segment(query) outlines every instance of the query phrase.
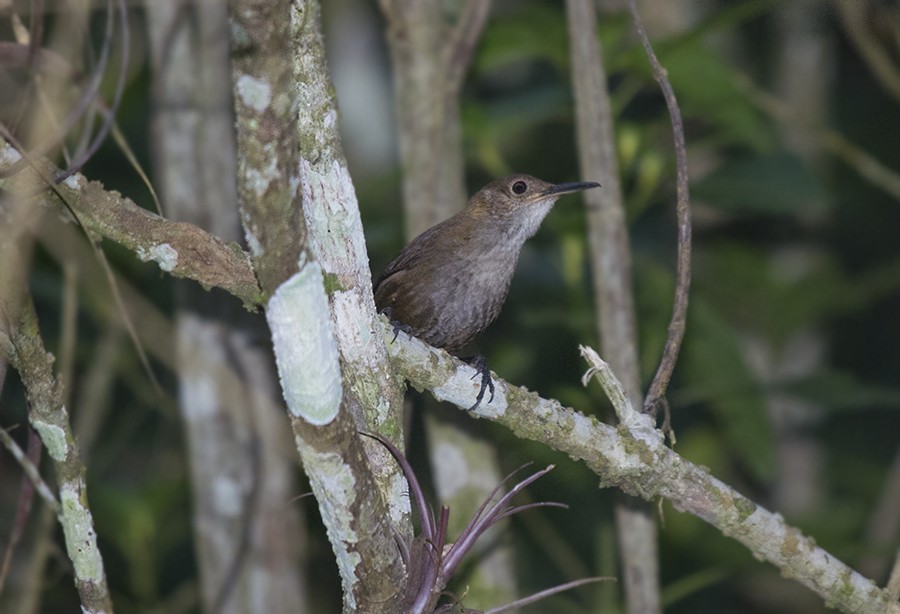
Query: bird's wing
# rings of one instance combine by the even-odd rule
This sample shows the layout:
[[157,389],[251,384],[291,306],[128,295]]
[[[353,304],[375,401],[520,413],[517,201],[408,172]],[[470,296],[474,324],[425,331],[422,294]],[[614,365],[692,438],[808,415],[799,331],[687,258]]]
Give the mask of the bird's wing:
[[441,226],[445,223],[441,223],[431,228],[420,235],[407,245],[395,259],[389,263],[382,275],[376,280],[373,286],[373,291],[377,293],[381,284],[394,275],[413,268],[421,258],[435,247],[436,240],[439,235]]

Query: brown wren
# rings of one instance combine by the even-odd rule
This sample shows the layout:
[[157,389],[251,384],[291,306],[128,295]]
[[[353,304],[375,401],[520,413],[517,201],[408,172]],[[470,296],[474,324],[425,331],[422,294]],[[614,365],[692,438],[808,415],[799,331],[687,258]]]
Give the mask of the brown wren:
[[[461,212],[427,230],[410,242],[390,264],[373,285],[376,308],[387,315],[397,331],[403,330],[434,346],[456,354],[496,319],[506,298],[520,252],[526,240],[534,235],[542,221],[558,198],[562,195],[600,186],[593,182],[552,184],[525,174],[514,174],[490,183],[476,193]],[[494,389],[484,357],[478,356],[468,361],[482,374],[481,387],[472,410],[480,404],[486,389],[490,388],[492,401]]]

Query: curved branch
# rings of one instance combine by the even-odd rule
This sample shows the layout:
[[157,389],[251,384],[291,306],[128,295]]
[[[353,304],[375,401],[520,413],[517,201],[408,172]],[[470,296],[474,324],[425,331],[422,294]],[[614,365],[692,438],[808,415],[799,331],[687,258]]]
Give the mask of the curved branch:
[[[262,295],[248,256],[236,243],[228,243],[192,224],[171,221],[145,210],[115,191],[107,191],[100,182],[87,180],[82,174],[76,174],[45,193],[40,202],[56,209],[68,217],[67,209],[74,211],[87,232],[112,240],[132,251],[143,261],[156,261],[161,269],[175,276],[192,279],[207,287],[219,287],[241,299],[246,307],[253,308],[261,303]],[[30,194],[46,184],[33,168],[12,177],[0,180],[0,189]],[[0,165],[20,159],[20,155],[12,146],[0,140]],[[44,177],[51,176],[55,170],[52,165],[46,163],[40,172]]]
[[[312,0],[240,0],[233,3],[232,45],[236,48],[233,69],[239,158],[238,183],[244,228],[267,301],[266,312],[283,393],[292,416],[295,440],[336,556],[344,591],[346,611],[395,612],[402,594],[403,566],[393,533],[391,501],[378,492],[391,493],[389,481],[378,481],[373,462],[356,433],[364,418],[387,406],[392,395],[399,400],[399,384],[390,393],[378,378],[367,377],[354,367],[368,359],[383,342],[369,334],[348,339],[353,322],[370,332],[375,316],[367,269],[365,283],[359,281],[365,265],[364,240],[353,188],[341,151],[333,95],[325,67],[318,3]],[[334,241],[342,246],[341,257],[327,249]],[[378,374],[394,379],[385,363]],[[364,317],[367,297],[372,317]],[[331,304],[326,294],[326,286],[332,291]],[[341,208],[346,215],[331,214]]]
[[665,394],[675,366],[685,332],[688,300],[691,277],[691,220],[687,156],[683,124],[680,109],[666,71],[661,65],[652,47],[637,8],[635,0],[629,0],[628,4],[636,30],[650,62],[654,78],[660,85],[671,119],[675,147],[677,178],[677,198],[676,211],[678,223],[678,248],[675,297],[663,355],[644,402],[644,411],[655,414],[660,407],[667,408]]

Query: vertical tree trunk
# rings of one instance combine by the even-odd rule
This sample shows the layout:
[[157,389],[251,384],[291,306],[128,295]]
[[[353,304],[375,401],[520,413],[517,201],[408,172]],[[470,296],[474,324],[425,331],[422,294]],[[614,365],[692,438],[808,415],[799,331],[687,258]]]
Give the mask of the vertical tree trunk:
[[[616,157],[614,132],[604,67],[596,33],[596,16],[592,0],[566,0],[572,63],[572,78],[576,104],[576,130],[582,179],[600,181],[603,188],[586,192],[584,198],[588,206],[588,228],[601,354],[621,381],[634,408],[641,408],[643,403],[641,391],[631,274],[631,256]],[[658,576],[657,530],[651,509],[646,503],[622,495],[615,511],[628,612],[648,614],[661,611]]]
[[[286,453],[289,445],[287,418],[275,405],[274,375],[267,352],[251,343],[251,330],[260,323],[238,312],[238,308],[189,282],[179,281],[176,323],[176,359],[179,378],[179,400],[187,436],[192,485],[195,538],[205,610],[217,612],[289,612],[304,609],[305,593],[299,555],[304,540],[296,509],[287,504],[294,494],[294,463]],[[148,24],[154,51],[154,100],[156,107],[153,126],[157,181],[167,215],[174,220],[191,222],[227,240],[239,239],[235,172],[236,166],[230,91],[227,5],[214,0],[197,0],[178,3],[152,2],[147,5]]]

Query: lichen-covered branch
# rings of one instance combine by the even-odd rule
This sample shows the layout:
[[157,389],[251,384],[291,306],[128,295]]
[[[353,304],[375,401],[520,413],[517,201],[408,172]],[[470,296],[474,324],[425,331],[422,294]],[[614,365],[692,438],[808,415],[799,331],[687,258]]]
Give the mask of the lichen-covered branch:
[[[481,405],[469,415],[488,419],[507,427],[518,437],[543,443],[584,463],[600,477],[601,486],[618,488],[629,494],[651,501],[661,497],[668,499],[678,510],[693,514],[749,548],[754,555],[777,566],[785,576],[793,578],[817,593],[830,605],[847,612],[884,612],[900,614],[900,606],[892,596],[815,544],[814,540],[784,522],[781,516],[763,508],[667,447],[660,431],[654,429],[648,420],[646,426],[610,426],[523,388],[510,385],[494,376],[496,390],[493,402]],[[462,409],[471,407],[478,389],[478,382],[472,380],[473,368],[444,352],[401,334],[389,348],[393,366],[418,390],[430,390],[436,398],[449,402]],[[393,335],[393,328],[384,320],[381,333],[389,340]]]
[[[370,332],[376,327],[376,315],[364,236],[358,203],[341,145],[334,91],[327,68],[320,24],[320,8],[318,2],[293,2],[291,10],[291,35],[295,51],[292,61],[300,112],[295,121],[300,146],[299,177],[302,190],[303,211],[307,230],[307,245],[321,267],[325,276],[344,379],[362,414],[363,421],[360,426],[376,432],[398,444],[402,443],[403,389],[390,368],[383,340]],[[389,498],[400,472],[381,446],[368,446],[370,461],[383,492]],[[409,501],[405,499],[391,510],[398,515],[392,519],[400,526],[409,526]]]
[[[460,106],[462,87],[476,47],[484,30],[493,3],[489,0],[455,0],[442,4],[429,0],[381,0],[380,5],[389,27],[386,34],[391,53],[397,129],[402,163],[403,207],[407,241],[460,210],[466,203]],[[436,494],[453,512],[449,518],[449,534],[459,533],[503,475],[495,443],[481,433],[465,428],[453,413],[429,406],[423,413]],[[478,561],[466,575],[467,603],[474,608],[515,600],[517,594],[513,547],[508,543],[494,543],[479,554]],[[502,531],[504,527],[498,526],[491,531]],[[479,542],[483,545],[495,540]]]
[[[241,299],[248,308],[256,307],[261,301],[260,289],[247,255],[238,244],[226,242],[191,224],[171,221],[145,210],[115,191],[106,190],[100,182],[90,181],[81,174],[75,174],[41,196],[41,202],[53,207],[69,218],[73,213],[91,236],[109,239],[132,251],[143,261],[156,261],[162,270],[176,276],[194,280],[206,287],[219,287]],[[23,193],[34,193],[47,185],[44,178],[51,177],[54,170],[51,165],[42,161],[41,175],[30,169],[8,178],[0,178],[0,189]],[[6,166],[22,157],[10,144],[0,139],[0,166]]]
[[[268,347],[255,342],[237,303],[203,291],[199,284],[181,284],[175,293],[177,310],[168,336],[176,344],[173,370],[178,379],[178,403],[184,426],[191,487],[194,540],[204,611],[219,613],[309,611],[308,593],[300,559],[307,551],[298,507],[284,505],[295,493],[296,456],[283,453],[291,445],[288,417],[272,407],[278,393]],[[229,56],[229,19],[227,3],[216,0],[184,0],[177,2],[147,2],[145,12],[152,53],[154,111],[151,130],[156,182],[167,215],[176,220],[195,224],[226,240],[237,240],[241,233],[237,203],[233,105]]]
[[52,371],[53,357],[44,347],[34,307],[25,282],[28,267],[21,253],[22,245],[17,236],[27,225],[21,216],[14,216],[10,211],[28,209],[23,204],[0,212],[0,334],[0,355],[17,370],[24,385],[30,409],[28,414],[30,422],[53,461],[59,493],[60,511],[58,517],[63,529],[67,553],[72,563],[75,584],[80,596],[83,613],[112,613],[112,608],[91,511],[88,505],[84,466],[63,400],[61,384]]
[[[295,440],[330,539],[342,578],[345,611],[395,612],[402,592],[403,568],[395,541],[387,501],[398,499],[402,488],[383,492],[396,484],[377,484],[357,430],[363,424],[364,404],[377,398],[389,404],[389,397],[373,383],[367,397],[358,396],[359,373],[342,378],[339,351],[345,351],[336,340],[333,319],[343,325],[334,301],[330,311],[326,288],[346,283],[354,288],[349,299],[357,297],[358,254],[351,260],[352,265],[327,278],[312,253],[324,240],[311,229],[307,235],[303,207],[308,199],[326,220],[324,229],[340,233],[340,244],[363,245],[361,225],[327,218],[335,196],[353,191],[345,168],[341,173],[338,134],[328,122],[336,123],[336,114],[321,94],[329,91],[321,47],[317,4],[303,1],[235,0],[232,21],[233,71],[238,141],[238,181],[243,224],[263,292],[269,299],[265,310],[282,388],[291,415]],[[356,322],[371,337],[372,323]],[[294,83],[306,70],[308,82]],[[326,259],[325,272],[334,262]]]

